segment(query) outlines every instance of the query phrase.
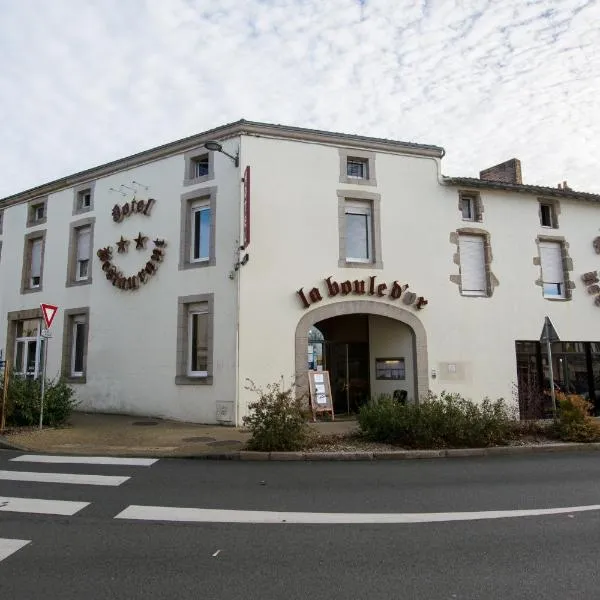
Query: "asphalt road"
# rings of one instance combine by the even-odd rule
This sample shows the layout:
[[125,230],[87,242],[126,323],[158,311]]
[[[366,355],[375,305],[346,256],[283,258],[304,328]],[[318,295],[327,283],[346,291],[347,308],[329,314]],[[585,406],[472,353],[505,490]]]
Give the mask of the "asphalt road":
[[[20,454],[0,451],[0,598],[13,600],[177,599],[398,599],[597,599],[600,595],[598,570],[600,546],[600,509],[551,515],[502,518],[418,523],[372,524],[219,523],[150,521],[114,518],[130,505],[197,508],[239,511],[276,511],[283,521],[291,513],[414,514],[546,509],[600,504],[600,457],[598,453],[377,462],[297,463],[161,460],[150,466],[51,464],[11,461]],[[25,507],[21,499],[89,503],[71,516],[12,511]],[[125,481],[96,479],[86,483],[51,483],[38,481],[54,474],[131,477]],[[16,540],[28,543],[2,560],[2,552]],[[30,481],[14,480],[26,473]],[[219,513],[225,521],[231,513]]]

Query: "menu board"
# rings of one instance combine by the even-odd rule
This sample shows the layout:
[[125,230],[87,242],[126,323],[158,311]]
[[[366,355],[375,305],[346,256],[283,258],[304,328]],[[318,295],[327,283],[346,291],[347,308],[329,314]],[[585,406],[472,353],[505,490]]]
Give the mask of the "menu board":
[[313,415],[313,421],[316,421],[316,414],[321,412],[331,413],[332,420],[334,420],[334,413],[332,399],[330,380],[328,371],[317,371],[309,370],[308,374],[309,376],[310,400],[311,408]]

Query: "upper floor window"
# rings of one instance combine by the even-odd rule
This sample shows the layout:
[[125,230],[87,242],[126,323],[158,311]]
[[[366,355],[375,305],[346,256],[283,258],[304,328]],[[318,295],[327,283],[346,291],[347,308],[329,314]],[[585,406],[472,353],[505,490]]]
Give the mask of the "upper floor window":
[[77,247],[76,268],[75,279],[78,281],[86,280],[89,275],[89,267],[91,251],[90,242],[91,244],[91,227],[89,226],[78,228],[77,233]]
[[483,208],[480,195],[476,192],[459,192],[459,203],[458,208],[461,213],[462,220],[466,221],[481,222],[482,220]]
[[549,298],[566,298],[565,276],[563,262],[563,246],[561,242],[545,241],[540,241],[539,245],[541,272],[542,276],[543,296]]
[[376,157],[376,153],[351,149],[339,149],[340,165],[340,183],[361,185],[377,186],[375,165]]
[[191,161],[192,172],[190,174],[191,179],[199,178],[208,175],[209,171],[209,163],[208,154],[193,158]]
[[557,200],[539,200],[539,211],[540,225],[543,227],[558,229],[558,215],[560,211],[560,206]]
[[192,205],[192,225],[191,254],[190,259],[192,262],[203,261],[208,261],[210,257],[211,217],[210,200],[198,201]]
[[461,197],[461,206],[462,216],[463,220],[474,221],[474,201],[472,197],[466,196]]
[[94,209],[94,194],[95,182],[88,183],[77,186],[73,189],[74,198],[73,201],[73,215],[89,212]]
[[38,199],[32,201],[28,203],[27,225],[28,227],[45,223],[47,219],[47,199]]
[[473,296],[488,296],[488,280],[487,267],[485,255],[485,239],[483,235],[479,235],[459,234],[459,245],[460,279],[460,287],[462,295]]
[[89,217],[72,222],[70,228],[67,268],[67,277],[66,286],[90,284],[92,281],[92,254],[93,238],[95,218]]
[[345,214],[346,260],[349,262],[372,262],[373,252],[373,241],[372,212],[370,203],[366,202],[352,201],[346,202]]
[[0,235],[2,234],[3,230],[3,221],[4,211],[2,210],[0,210]]
[[21,291],[22,294],[33,292],[41,291],[43,283],[45,238],[46,230],[35,231],[25,235],[25,239],[23,255]]
[[184,159],[185,166],[184,181],[184,185],[191,185],[208,181],[214,178],[214,153],[202,148],[185,152]]

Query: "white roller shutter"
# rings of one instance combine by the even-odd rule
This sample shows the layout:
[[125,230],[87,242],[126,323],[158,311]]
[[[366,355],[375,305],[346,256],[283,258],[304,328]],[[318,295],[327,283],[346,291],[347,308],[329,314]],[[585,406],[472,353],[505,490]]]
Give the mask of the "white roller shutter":
[[78,233],[77,246],[77,261],[88,260],[90,257],[90,252],[91,230],[88,226],[83,228],[79,229]]
[[41,277],[41,270],[42,248],[42,239],[37,239],[32,242],[31,249],[31,270],[30,275],[33,279],[33,277]]
[[560,296],[564,293],[564,276],[562,254],[562,248],[560,242],[539,242],[540,256],[542,275],[542,279],[546,292],[546,284],[557,286],[557,291]]
[[487,295],[487,282],[485,262],[484,243],[484,237],[475,235],[459,235],[459,242],[460,268],[462,293],[468,295]]

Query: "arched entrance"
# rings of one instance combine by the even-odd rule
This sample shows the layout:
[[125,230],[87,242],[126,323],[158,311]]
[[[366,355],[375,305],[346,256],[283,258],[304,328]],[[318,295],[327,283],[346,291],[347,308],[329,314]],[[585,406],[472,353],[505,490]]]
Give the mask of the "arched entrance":
[[319,367],[329,371],[336,410],[340,410],[345,405],[353,409],[366,400],[381,393],[392,393],[397,390],[405,390],[410,400],[416,401],[428,391],[428,366],[426,332],[421,322],[413,312],[400,307],[370,300],[353,300],[336,302],[315,308],[304,314],[297,325],[295,337],[295,361],[296,381],[300,394],[308,391],[307,373],[310,365],[316,368],[318,352],[313,352],[308,356],[310,340],[312,349],[318,348],[319,337],[322,341]]

